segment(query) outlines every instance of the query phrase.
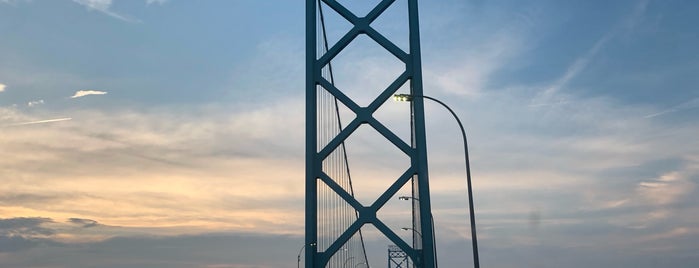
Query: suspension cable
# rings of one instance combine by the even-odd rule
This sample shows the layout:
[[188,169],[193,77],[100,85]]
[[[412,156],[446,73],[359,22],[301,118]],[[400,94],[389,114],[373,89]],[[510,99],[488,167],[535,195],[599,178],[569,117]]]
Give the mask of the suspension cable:
[[[347,229],[359,216],[357,211],[325,184],[322,188],[322,211],[323,216],[320,230],[323,243],[325,249]],[[324,89],[320,95],[322,104],[319,126],[322,126],[322,142],[323,147],[343,129],[339,108],[339,100]],[[345,142],[343,141],[338,148],[323,161],[323,168],[327,174],[352,196],[354,195]],[[361,229],[359,229],[359,242],[354,237],[349,240],[341,252],[337,252],[328,262],[329,267],[337,267],[355,258],[359,262],[368,263],[365,245]],[[328,52],[329,47],[322,2],[317,0],[320,22],[317,39],[323,41],[318,46],[318,56]],[[335,85],[335,80],[331,62],[321,69],[321,76],[329,78],[330,84]],[[335,118],[324,117],[333,113]],[[360,247],[360,252],[355,252],[356,247]],[[349,256],[359,254],[361,256]],[[340,254],[343,258],[337,258]]]

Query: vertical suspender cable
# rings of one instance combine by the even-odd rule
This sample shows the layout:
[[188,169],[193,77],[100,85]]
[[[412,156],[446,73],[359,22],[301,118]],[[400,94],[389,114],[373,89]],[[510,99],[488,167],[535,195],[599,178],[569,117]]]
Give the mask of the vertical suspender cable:
[[[332,224],[329,231],[332,233],[331,237],[336,238],[353,222],[350,218],[346,217],[349,213],[351,208],[354,220],[358,218],[358,212],[332,191],[329,189],[328,194],[333,196],[328,198],[335,202],[327,208],[337,213],[331,214]],[[332,153],[328,162],[335,164],[331,168],[332,178],[344,189],[354,196],[345,143],[342,141],[339,153]],[[329,48],[322,5],[320,0],[317,0],[319,15],[320,27],[317,33],[322,34],[317,40],[322,40],[321,54],[326,53]],[[336,126],[327,125],[328,128],[336,128],[338,134],[342,129],[342,125],[339,110],[339,104],[337,99],[332,95],[331,104],[327,106],[327,114],[335,113],[335,117],[332,123]],[[324,77],[328,77],[331,84],[335,85],[332,64],[328,62],[327,67],[322,68]],[[361,252],[358,252],[365,263],[368,263],[362,233],[359,229],[359,241]],[[354,255],[354,248],[353,244],[358,243],[352,238],[344,249],[342,255]],[[330,129],[326,129],[328,136],[328,142],[336,133]],[[335,259],[335,264],[339,264],[340,259]],[[324,91],[324,96],[331,95]],[[334,111],[330,110],[334,107]],[[344,171],[342,166],[344,163]]]

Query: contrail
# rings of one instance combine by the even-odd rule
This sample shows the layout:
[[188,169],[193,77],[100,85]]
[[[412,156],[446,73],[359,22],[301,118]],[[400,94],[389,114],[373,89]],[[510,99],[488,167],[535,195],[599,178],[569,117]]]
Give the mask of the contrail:
[[37,124],[48,123],[64,121],[72,120],[72,118],[56,118],[58,119],[54,119],[42,120],[34,121],[18,123],[6,125],[2,126],[4,127],[8,127],[15,126],[28,125]]

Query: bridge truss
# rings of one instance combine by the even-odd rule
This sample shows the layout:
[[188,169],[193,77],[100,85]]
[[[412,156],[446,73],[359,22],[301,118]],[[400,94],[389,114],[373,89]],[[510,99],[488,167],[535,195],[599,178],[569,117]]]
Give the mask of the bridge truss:
[[[411,140],[406,142],[375,117],[374,113],[404,85],[409,85],[410,94],[422,95],[422,81],[418,19],[417,0],[403,0],[408,2],[409,50],[404,51],[374,28],[371,24],[398,0],[382,0],[363,17],[359,17],[344,5],[334,0],[306,0],[306,10],[306,205],[305,268],[332,267],[354,267],[362,264],[369,265],[361,229],[364,225],[371,224],[410,258],[415,267],[436,267],[436,257],[429,191],[425,139],[424,108],[422,98],[417,98],[411,102]],[[368,125],[409,158],[410,166],[390,184],[373,203],[366,205],[359,202],[355,197],[347,156],[346,140],[362,125]],[[360,35],[365,35],[391,54],[404,65],[404,70],[389,86],[384,89],[366,106],[361,106],[335,84],[331,61]],[[408,244],[377,216],[377,212],[407,183],[411,183],[413,218],[412,222],[413,238],[412,244]],[[334,12],[351,24],[351,28],[334,45],[328,42],[323,12]],[[345,127],[341,121],[339,103],[348,108],[354,116]]]

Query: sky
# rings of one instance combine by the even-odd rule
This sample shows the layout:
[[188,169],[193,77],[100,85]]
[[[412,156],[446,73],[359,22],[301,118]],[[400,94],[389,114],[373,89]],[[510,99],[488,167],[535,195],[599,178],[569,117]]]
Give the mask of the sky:
[[[304,232],[304,153],[305,5],[303,1],[65,0],[48,1],[0,0],[0,267],[171,267],[220,268],[295,267]],[[463,120],[469,139],[481,265],[485,267],[695,267],[699,260],[699,138],[699,31],[699,4],[695,1],[543,1],[435,0],[420,2],[420,26],[425,94],[447,102]],[[431,195],[439,261],[444,267],[468,267],[472,260],[460,133],[449,112],[429,101],[426,110]],[[403,66],[367,38],[360,37],[333,62],[338,86],[364,104],[400,73]],[[348,142],[348,155],[360,202],[368,202],[385,188],[387,178],[401,174],[406,160],[370,130],[362,127]],[[373,25],[402,48],[407,48],[404,3],[400,1]],[[386,102],[376,116],[405,139],[406,104]],[[365,235],[371,266],[385,266],[387,241],[368,228]],[[391,228],[400,229],[407,205],[395,197],[379,215]],[[330,42],[340,37],[347,24],[328,13]],[[358,13],[377,0],[360,2],[341,1]],[[409,242],[410,233],[399,233]]]

